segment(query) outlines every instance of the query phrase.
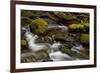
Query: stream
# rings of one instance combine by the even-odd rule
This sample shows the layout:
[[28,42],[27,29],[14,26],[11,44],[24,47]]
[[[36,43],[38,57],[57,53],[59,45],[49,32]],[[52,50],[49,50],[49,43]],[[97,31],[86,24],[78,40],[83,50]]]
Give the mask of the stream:
[[[30,62],[34,62],[38,61],[36,62],[40,61],[38,62],[45,61],[63,61],[72,60],[76,60],[87,59],[88,57],[88,56],[84,54],[84,49],[82,45],[80,44],[75,45],[72,47],[70,48],[72,49],[68,49],[68,53],[65,53],[60,50],[60,49],[63,44],[61,42],[57,41],[56,40],[53,44],[47,43],[49,42],[42,43],[40,42],[36,43],[36,42],[39,37],[38,35],[32,33],[29,29],[25,28],[21,29],[25,31],[25,35],[24,35],[26,39],[28,42],[28,50],[25,51],[25,49],[21,54],[22,62],[26,62],[24,61]],[[56,25],[54,26],[50,26],[47,28],[52,29],[56,29],[58,28],[62,30],[63,31],[68,30],[68,28],[64,26],[59,26],[61,25],[57,26]]]

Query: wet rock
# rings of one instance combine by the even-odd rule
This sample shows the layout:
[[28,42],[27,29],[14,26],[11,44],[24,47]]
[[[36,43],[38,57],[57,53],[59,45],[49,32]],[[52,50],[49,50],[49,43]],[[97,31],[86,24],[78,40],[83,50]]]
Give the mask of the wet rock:
[[35,40],[38,40],[34,43],[46,43],[53,44],[54,42],[54,40],[52,36],[41,36]]
[[26,10],[22,10],[21,15],[21,16],[28,17],[28,18],[34,16],[33,12],[31,11]]
[[63,34],[59,33],[57,35],[56,33],[54,39],[57,41],[67,41],[65,42],[70,41],[74,41],[72,40],[74,39],[66,34],[65,34],[61,33]]
[[26,17],[21,17],[21,24],[22,28],[24,26],[30,25],[31,21],[32,20]]
[[82,59],[80,60],[85,59],[89,59],[89,54],[87,54],[85,53],[86,49],[81,45],[76,45],[78,46],[73,46],[71,49],[71,51],[76,52],[76,55],[73,56],[77,58],[78,59]]
[[49,25],[52,24],[56,24],[58,23],[53,20],[49,18],[43,18]]
[[32,52],[22,53],[21,56],[21,62],[25,63],[28,62],[28,63],[31,62],[39,62],[50,61],[50,59],[48,53],[44,50],[43,50],[36,52]]
[[22,63],[26,63],[29,62],[27,63],[32,62],[36,62],[35,54],[30,52],[25,52],[27,53],[22,53],[21,56],[21,61]]
[[68,27],[63,25],[51,24],[48,25],[48,30],[57,30],[64,31],[68,31]]
[[69,42],[67,43],[63,43],[60,48],[59,50],[63,52],[64,53],[71,55],[72,52],[71,49],[73,45],[73,44]]
[[46,52],[48,51],[42,50],[35,53],[37,54],[36,57],[36,58],[38,62],[42,62],[48,60],[49,60],[49,54]]
[[62,12],[54,12],[54,14],[58,17],[62,19],[69,20],[77,20],[77,16],[75,16],[75,15],[71,13],[67,13],[66,11],[66,13]]
[[53,12],[49,12],[48,11],[47,16],[54,21],[58,22],[59,20],[60,19],[56,17]]
[[59,32],[60,33],[56,33],[54,37],[54,38],[56,41],[65,42],[65,44],[69,42],[69,43],[73,42],[74,44],[74,37],[69,35],[69,33]]
[[65,26],[61,26],[57,25],[59,26],[56,25],[54,26],[49,26],[48,29],[48,34],[46,35],[52,36],[53,39],[59,41],[59,40],[63,40],[66,41],[67,39],[68,34],[67,36],[68,32],[68,28]]
[[28,48],[28,44],[27,40],[23,39],[22,41],[21,39],[21,49],[23,49],[23,50]]

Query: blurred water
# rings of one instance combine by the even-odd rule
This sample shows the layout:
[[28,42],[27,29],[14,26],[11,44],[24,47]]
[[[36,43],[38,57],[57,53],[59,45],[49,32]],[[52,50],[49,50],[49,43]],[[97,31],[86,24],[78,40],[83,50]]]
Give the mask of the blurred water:
[[50,26],[49,24],[48,29],[59,29],[64,30],[68,30],[68,27],[63,25],[59,25],[53,24],[51,25]]
[[[28,30],[26,29],[25,35],[27,42],[28,40],[28,45],[29,49],[33,52],[37,52],[43,50],[49,51],[48,52],[50,59],[50,60],[55,61],[59,61],[74,60],[81,59],[85,57],[85,55],[83,53],[84,49],[82,45],[73,46],[71,49],[71,51],[76,53],[76,55],[72,54],[74,55],[70,55],[66,53],[60,52],[62,51],[58,49],[60,48],[62,44],[59,42],[54,42],[52,45],[48,43],[35,43],[37,38],[39,38],[38,35],[32,33]],[[64,30],[68,30],[68,28],[64,26],[50,26],[47,28],[59,28]]]

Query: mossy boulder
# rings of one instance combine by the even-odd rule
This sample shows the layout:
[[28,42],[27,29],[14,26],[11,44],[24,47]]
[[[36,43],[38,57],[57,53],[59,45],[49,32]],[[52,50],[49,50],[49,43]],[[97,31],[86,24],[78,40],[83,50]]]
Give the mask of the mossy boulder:
[[23,39],[21,41],[21,49],[27,49],[28,48],[28,44],[27,40]]
[[84,25],[80,24],[71,24],[67,27],[69,27],[69,31],[75,33],[79,32],[83,32],[84,28]]
[[31,19],[30,19],[26,17],[21,17],[21,25],[22,27],[25,26],[29,25],[31,23]]
[[89,44],[89,34],[83,33],[85,34],[81,34],[80,41],[81,43],[85,44]]
[[31,31],[34,33],[38,34],[42,34],[46,32],[48,28],[48,25],[46,21],[41,18],[36,18],[38,19],[33,20],[30,26]]
[[73,24],[69,25],[69,28],[72,29],[83,29],[84,27],[84,25],[80,24]]

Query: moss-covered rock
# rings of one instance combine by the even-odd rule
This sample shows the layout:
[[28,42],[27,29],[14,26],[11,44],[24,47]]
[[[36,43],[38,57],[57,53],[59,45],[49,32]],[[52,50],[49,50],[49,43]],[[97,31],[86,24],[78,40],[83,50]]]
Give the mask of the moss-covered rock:
[[48,25],[46,21],[41,18],[39,18],[34,20],[33,20],[30,26],[32,32],[34,33],[41,34],[45,33],[48,28]]
[[87,23],[82,24],[84,23],[80,24],[82,23],[78,24],[70,24],[69,27],[70,31],[75,32],[89,32],[89,24]]
[[69,25],[69,28],[72,29],[83,29],[84,27],[84,25],[80,24],[73,24]]
[[89,34],[81,34],[80,41],[81,43],[85,44],[89,44]]
[[29,25],[31,23],[31,19],[30,19],[26,17],[21,17],[21,25],[22,27],[25,26]]
[[21,41],[21,49],[27,49],[28,48],[28,44],[27,40],[23,39]]

